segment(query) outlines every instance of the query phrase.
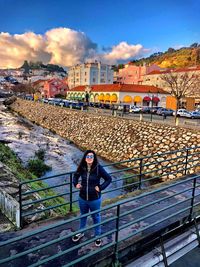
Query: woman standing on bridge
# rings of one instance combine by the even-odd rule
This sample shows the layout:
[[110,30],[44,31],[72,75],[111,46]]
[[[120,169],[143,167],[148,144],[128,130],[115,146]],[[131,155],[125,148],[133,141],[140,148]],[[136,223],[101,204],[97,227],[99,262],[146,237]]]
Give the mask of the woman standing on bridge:
[[[105,189],[111,182],[111,177],[98,162],[95,152],[91,150],[87,150],[84,155],[74,175],[73,179],[73,183],[76,188],[80,190],[79,197],[79,203],[80,211],[81,215],[100,209],[102,200],[101,197],[101,191]],[[101,235],[101,225],[97,225],[99,226],[95,226],[95,235],[98,239],[94,242],[96,246],[101,246],[102,240],[97,236]],[[92,214],[94,224],[97,224],[101,222],[100,212]],[[87,220],[87,216],[80,219],[80,229],[85,228]],[[78,233],[71,239],[75,242],[79,241],[84,235],[84,233]],[[100,185],[100,180],[102,177],[105,181]]]

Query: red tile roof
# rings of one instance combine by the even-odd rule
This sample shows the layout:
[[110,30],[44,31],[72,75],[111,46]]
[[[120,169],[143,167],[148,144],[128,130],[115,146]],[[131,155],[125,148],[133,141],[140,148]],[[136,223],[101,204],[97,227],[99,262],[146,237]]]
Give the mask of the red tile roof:
[[[158,88],[154,86],[143,85],[127,84],[102,84],[100,85],[94,85],[90,86],[91,90],[91,92],[133,92],[146,93],[150,92],[151,93],[160,93],[167,94],[169,93],[160,88]],[[71,91],[85,91],[86,86],[79,86],[69,89],[69,93]]]
[[176,72],[189,72],[196,71],[200,71],[200,66],[195,67],[181,68],[174,69],[170,69],[163,71],[155,70],[145,75],[163,74]]
[[46,80],[39,79],[41,80],[38,80],[32,83],[35,85],[46,81]]

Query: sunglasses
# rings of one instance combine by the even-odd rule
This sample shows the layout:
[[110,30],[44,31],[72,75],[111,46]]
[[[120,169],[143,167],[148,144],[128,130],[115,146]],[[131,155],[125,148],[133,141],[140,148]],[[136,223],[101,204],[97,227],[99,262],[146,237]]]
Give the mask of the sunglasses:
[[93,159],[95,157],[92,155],[87,155],[86,158],[89,159]]

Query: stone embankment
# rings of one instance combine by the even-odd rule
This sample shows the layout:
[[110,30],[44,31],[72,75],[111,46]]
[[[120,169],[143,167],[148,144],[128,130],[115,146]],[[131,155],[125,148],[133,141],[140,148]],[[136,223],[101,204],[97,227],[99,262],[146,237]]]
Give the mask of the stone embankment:
[[[9,167],[8,167],[4,164],[0,162],[0,209],[5,216],[17,227],[19,227],[19,181],[12,172]],[[39,195],[35,193],[34,195],[31,195],[31,197],[27,195],[23,196],[23,199],[24,203],[28,201],[32,201],[40,199]],[[43,215],[44,217],[44,213],[40,213],[40,214],[32,216],[27,216],[26,218],[26,222],[31,222],[40,219]],[[32,204],[31,204],[22,209],[28,212],[28,211],[32,210]],[[22,189],[22,193],[29,191],[29,189],[25,184]],[[40,204],[35,207],[37,209],[43,209],[44,205]],[[0,232],[4,231],[2,230],[3,226],[1,227],[0,228]]]
[[[73,142],[82,149],[91,149],[96,150],[97,154],[113,162],[131,159],[169,151],[182,149],[188,147],[195,147],[200,145],[200,132],[193,130],[177,127],[173,127],[166,125],[156,123],[136,121],[132,119],[126,119],[100,115],[53,106],[41,103],[32,102],[18,99],[9,107],[14,111],[25,117],[33,122],[51,130],[52,131]],[[152,172],[150,176],[164,174],[163,180],[173,179],[178,176],[183,176],[184,160],[181,156],[186,152],[178,152],[175,154],[169,154],[159,158],[153,157],[146,160],[150,165],[143,168],[151,171],[155,169],[160,168],[156,173]],[[189,161],[195,160],[195,162],[189,162],[187,166],[189,168],[200,162],[200,154],[193,156],[189,156]],[[193,173],[198,170],[194,168],[189,170],[189,173]],[[173,158],[177,157],[181,157],[178,161],[179,165],[174,167],[178,162]],[[134,162],[129,164],[135,166],[140,162]],[[168,175],[169,172],[175,172],[177,173]],[[163,162],[168,158],[169,162]]]

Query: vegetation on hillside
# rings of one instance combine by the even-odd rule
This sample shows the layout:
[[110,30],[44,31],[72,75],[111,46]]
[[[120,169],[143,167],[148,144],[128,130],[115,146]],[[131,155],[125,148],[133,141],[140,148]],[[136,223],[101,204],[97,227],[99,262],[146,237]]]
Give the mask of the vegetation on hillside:
[[[140,60],[132,60],[131,62],[138,66],[143,64],[150,65],[156,64],[162,68],[178,68],[195,66],[200,65],[200,44],[196,43],[195,43],[188,47],[183,47],[179,49],[170,48],[165,52],[158,52],[154,53],[148,57],[139,59]],[[114,71],[118,71],[119,69],[124,68],[124,64],[119,64],[117,65],[113,65],[112,68]]]
[[38,177],[39,177],[43,176],[46,172],[52,169],[52,168],[44,163],[45,151],[41,149],[35,153],[35,158],[28,161],[28,166],[27,166],[29,171]]
[[[0,144],[0,162],[1,162],[8,166],[19,181],[25,181],[35,179],[38,177],[31,172],[31,171],[24,167],[23,166],[20,160],[17,156],[8,146],[1,143]],[[66,203],[65,202],[64,198],[60,197],[57,198],[48,200],[49,201],[44,202],[44,205],[48,206],[52,206],[62,204]],[[34,190],[42,188],[47,187],[47,184],[46,184],[41,181],[37,181],[30,184],[30,187]],[[52,190],[48,190],[50,189],[44,191],[38,192],[41,198],[52,197],[50,196],[54,196],[57,194]],[[69,207],[66,205],[56,208],[55,212],[59,214],[65,216]],[[40,160],[44,156],[42,152],[38,151],[37,155]]]
[[41,62],[42,61],[31,62],[33,61],[28,62],[26,59],[21,67],[22,68],[24,68],[25,72],[25,73],[29,73],[32,70],[39,69],[37,70],[42,69],[44,69],[47,73],[50,72],[62,72],[66,73],[66,71],[61,67],[57,65],[52,64],[48,64],[46,65]]
[[142,58],[139,60],[132,60],[134,61],[131,61],[137,65],[147,64],[151,64],[149,65],[155,64],[163,68],[175,68],[188,67],[198,65],[200,65],[200,44],[196,43],[195,43],[188,47],[183,47],[179,49],[170,48],[165,52],[158,52],[153,54],[146,58]]

